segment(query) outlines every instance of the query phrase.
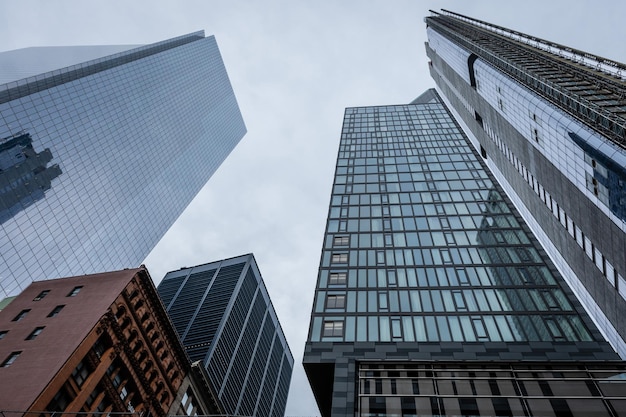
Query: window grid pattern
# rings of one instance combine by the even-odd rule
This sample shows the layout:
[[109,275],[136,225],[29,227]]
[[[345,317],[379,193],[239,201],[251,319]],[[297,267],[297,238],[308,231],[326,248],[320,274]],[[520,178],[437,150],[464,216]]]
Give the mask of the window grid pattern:
[[[169,301],[167,308],[191,360],[199,360],[203,362],[218,398],[221,408],[233,415],[283,415],[288,393],[280,388],[289,385],[293,360],[265,287],[250,254],[244,256],[171,273],[166,276],[158,287],[159,294]],[[281,366],[288,367],[289,373],[281,373]]]
[[[61,77],[63,82],[47,84],[43,90],[38,83],[43,77],[32,78],[20,88],[29,92],[0,103],[0,143],[9,147],[2,148],[1,167],[5,176],[12,168],[23,181],[9,181],[10,187],[0,190],[0,285],[0,296],[13,296],[34,280],[63,276],[72,276],[139,265],[242,137],[246,130],[214,38],[203,38],[195,34],[189,42],[118,65],[108,65],[120,56],[103,58],[98,64],[107,69],[94,72],[83,71],[80,65],[75,69],[81,77]],[[23,173],[27,166],[16,160],[7,162],[7,153],[18,150],[30,161],[38,160],[40,164]]]
[[[589,326],[578,314],[579,305],[552,266],[545,263],[538,246],[505,195],[495,182],[441,103],[346,109],[318,282],[310,335],[310,341],[432,341],[478,342],[483,341],[588,341],[594,338]],[[344,308],[328,300],[338,295],[344,296]],[[347,247],[336,250],[337,238],[349,240]],[[340,323],[341,333],[333,331]]]
[[458,363],[418,364],[376,364],[360,363],[358,371],[358,415],[372,417],[383,415],[452,415],[456,416],[477,415],[485,416],[562,415],[586,417],[621,416],[626,408],[626,401],[623,395],[626,383],[622,381],[626,370],[623,364],[609,365],[558,364],[551,366],[518,363],[480,364],[462,365]]

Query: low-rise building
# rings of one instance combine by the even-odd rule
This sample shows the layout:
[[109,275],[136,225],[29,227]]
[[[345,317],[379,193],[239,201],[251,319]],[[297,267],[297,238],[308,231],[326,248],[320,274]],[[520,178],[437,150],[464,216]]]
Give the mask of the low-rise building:
[[190,363],[166,314],[147,270],[142,267],[105,273],[34,282],[0,312],[0,411],[6,416],[12,416],[11,412],[93,412],[126,412],[139,415],[163,416],[167,415],[191,369]]

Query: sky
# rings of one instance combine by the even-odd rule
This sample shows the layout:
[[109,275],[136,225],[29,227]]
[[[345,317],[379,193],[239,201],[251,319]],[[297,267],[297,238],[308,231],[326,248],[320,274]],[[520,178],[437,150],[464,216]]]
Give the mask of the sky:
[[626,2],[619,0],[526,0],[522,2],[486,0],[463,1],[457,0],[190,0],[180,1],[61,0],[51,1],[0,1],[0,51],[32,46],[127,44],[146,44],[202,29],[209,35],[215,35],[249,133],[247,134],[145,261],[156,284],[169,271],[253,252],[296,361],[286,412],[286,416],[315,416],[319,413],[301,364],[308,327],[343,116],[345,107],[408,103],[434,84],[428,73],[424,17],[432,10],[446,9],[626,63]]

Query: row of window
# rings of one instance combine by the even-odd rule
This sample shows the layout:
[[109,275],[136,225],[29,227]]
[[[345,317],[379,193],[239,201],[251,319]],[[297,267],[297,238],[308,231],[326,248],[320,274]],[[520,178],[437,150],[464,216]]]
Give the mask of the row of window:
[[450,191],[468,189],[490,189],[493,185],[492,181],[479,179],[480,180],[447,180],[419,182],[383,183],[377,183],[345,184],[336,183],[333,188],[333,194],[347,194],[399,192],[442,191]]
[[[339,206],[344,205],[350,207],[356,207],[360,205],[370,206],[388,205],[391,211],[393,205],[425,205],[424,212],[425,215],[434,215],[446,213],[446,207],[440,204],[450,203],[481,202],[489,202],[490,204],[496,202],[504,202],[503,196],[493,188],[491,189],[459,190],[447,191],[436,191],[404,193],[366,194],[333,195],[331,199],[331,206]],[[503,208],[503,212],[507,212],[511,211]]]
[[556,286],[557,282],[549,269],[545,265],[529,266],[478,266],[414,268],[416,267],[385,269],[386,268],[354,269],[347,271],[322,269],[320,273],[318,289],[344,287],[365,289],[366,288],[392,288],[396,287],[421,288],[452,287],[487,287],[502,286],[508,288],[532,286],[534,289],[543,286]]
[[411,204],[389,205],[385,204],[381,205],[371,205],[352,206],[348,205],[338,206],[331,206],[329,214],[330,219],[361,219],[365,221],[369,218],[373,218],[378,219],[382,218],[405,217],[419,217],[416,222],[425,222],[429,219],[423,219],[422,216],[433,217],[448,216],[456,219],[466,217],[489,214],[493,216],[505,216],[510,214],[510,210],[503,202],[499,204],[495,203],[488,207],[487,203],[479,201],[475,202],[469,198],[462,202],[432,204],[421,202]]
[[[405,148],[387,149],[380,150],[367,148],[363,146],[358,150],[340,151],[338,157],[341,158],[359,158],[376,159],[384,157],[390,157],[415,156],[423,154],[428,151],[432,154],[438,154],[436,152],[439,148],[428,149],[424,150],[424,148]],[[466,151],[464,142],[460,140],[456,141],[450,141],[450,145],[446,151],[455,152],[460,153],[462,157]],[[446,139],[449,134],[450,133],[442,129],[438,129],[433,132],[427,132],[432,136],[441,136],[441,139]],[[412,132],[406,130],[407,138],[412,138]]]
[[[423,232],[392,233],[391,231],[386,233],[358,233],[346,230],[350,235],[327,233],[325,249],[333,248],[340,249],[344,247],[348,249],[389,248],[405,248],[414,247],[425,248],[430,246],[441,247],[468,246],[476,246],[481,247],[505,245],[530,245],[530,241],[526,234],[520,229],[501,229],[498,224],[505,225],[507,219],[488,217],[483,217],[483,228],[489,227],[487,230],[473,230],[460,227],[455,230],[449,226],[458,226],[461,222],[452,221],[448,218],[433,218],[423,223]],[[487,226],[491,220],[493,226]],[[442,229],[442,225],[448,227]]]
[[488,342],[569,341],[591,341],[592,337],[578,315],[569,314],[549,314],[545,315],[531,314],[526,315],[512,314],[505,315],[485,314],[475,315],[455,315],[368,316],[314,317],[310,338],[312,342],[326,341],[333,342],[451,342]]
[[[624,367],[611,367],[585,366],[579,363],[553,366],[505,364],[496,365],[488,364],[473,366],[446,363],[421,365],[407,363],[403,364],[360,364],[358,374],[359,415],[375,415],[371,413],[402,415],[463,415],[508,416],[512,415],[573,416],[620,416],[619,411],[626,410],[626,403],[623,399],[623,383],[614,383],[623,377]],[[576,402],[565,403],[577,398]]]
[[411,105],[400,105],[355,107],[348,107],[345,111],[346,117],[356,117],[363,118],[365,117],[370,118],[379,116],[394,117],[424,117],[430,114],[436,115],[442,113],[441,106],[437,104],[423,104],[418,107]]
[[[24,309],[19,312],[12,320],[12,321],[17,322],[23,320],[28,314],[31,310],[32,309]],[[65,305],[59,305],[54,308],[47,316],[48,317],[54,317],[58,315]]]
[[450,313],[463,312],[488,312],[511,311],[519,313],[531,311],[548,311],[557,312],[574,311],[571,304],[561,289],[555,288],[518,288],[491,289],[474,288],[442,290],[437,289],[370,291],[356,291],[330,292],[318,291],[315,309],[315,313],[344,311],[351,312],[417,312],[446,312]]
[[364,267],[387,266],[405,266],[416,265],[420,266],[441,265],[479,265],[492,264],[496,265],[509,264],[522,264],[543,263],[535,247],[519,247],[493,246],[491,247],[456,247],[425,249],[354,250],[342,252],[334,252],[324,251],[321,266],[326,267],[348,266],[355,267],[360,266]]

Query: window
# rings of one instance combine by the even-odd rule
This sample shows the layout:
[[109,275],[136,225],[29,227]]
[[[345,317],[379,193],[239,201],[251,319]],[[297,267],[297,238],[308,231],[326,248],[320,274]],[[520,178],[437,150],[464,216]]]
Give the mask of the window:
[[66,296],[69,297],[73,297],[77,295],[83,287],[84,286],[77,286],[72,289],[72,291]]
[[332,256],[331,263],[347,263],[348,261],[348,254],[346,253],[343,253],[339,254],[333,254]]
[[29,335],[25,340],[32,340],[36,338],[43,330],[45,326],[40,326],[42,327],[36,327]]
[[341,308],[341,309],[345,308],[345,295],[328,295],[327,298],[326,307],[330,309]]
[[61,305],[57,306],[49,313],[47,317],[53,317],[57,316],[64,307],[64,305]]
[[323,337],[343,337],[343,321],[326,321],[324,322]]
[[65,410],[67,406],[68,406],[70,402],[70,398],[65,389],[62,387],[49,404],[46,408],[46,410]]
[[89,371],[82,361],[81,361],[73,371],[72,373],[72,377],[78,387],[81,387],[87,378],[89,374]]
[[349,243],[349,236],[335,236],[334,239],[334,246],[347,246]]
[[534,128],[533,129],[533,137],[536,142],[539,142],[539,134],[538,129]]
[[43,290],[32,300],[34,301],[38,301],[44,298],[50,291],[51,290]]
[[12,321],[16,321],[16,322],[21,320],[26,317],[26,316],[30,310],[31,309],[24,309],[26,310],[22,310]]
[[0,339],[3,339],[4,337],[8,332],[9,331],[0,331]]
[[344,272],[339,272],[337,273],[330,273],[330,279],[329,281],[330,285],[345,285],[346,283],[346,273]]
[[4,361],[0,366],[1,367],[8,367],[14,363],[21,353],[21,351],[16,351],[18,352],[12,352]]

